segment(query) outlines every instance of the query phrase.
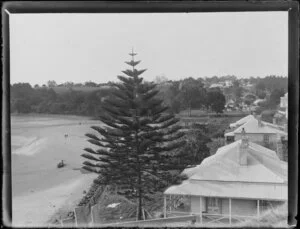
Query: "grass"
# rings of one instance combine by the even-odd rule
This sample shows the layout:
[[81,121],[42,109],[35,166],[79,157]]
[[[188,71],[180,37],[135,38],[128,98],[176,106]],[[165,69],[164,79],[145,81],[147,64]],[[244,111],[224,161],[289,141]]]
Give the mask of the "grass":
[[264,212],[260,217],[256,219],[246,220],[240,223],[236,224],[237,227],[269,227],[267,228],[273,227],[277,227],[284,228],[288,227],[287,220],[288,215],[287,214],[288,210],[287,209],[287,205],[286,203],[284,204],[279,206],[273,209],[270,209]]
[[224,113],[218,114],[217,114],[213,112],[207,112],[206,110],[198,109],[192,109],[191,114],[191,116],[188,115],[188,110],[186,110],[180,111],[179,116],[182,117],[205,117],[209,116],[214,117],[214,116],[219,117],[240,117],[245,116],[249,114],[248,112],[236,111],[225,111]]

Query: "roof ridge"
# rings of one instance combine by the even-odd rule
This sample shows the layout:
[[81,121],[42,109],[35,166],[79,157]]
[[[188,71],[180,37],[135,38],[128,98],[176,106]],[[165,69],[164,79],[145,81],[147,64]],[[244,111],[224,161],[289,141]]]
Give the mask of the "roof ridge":
[[[262,163],[260,162],[260,164],[264,166],[267,169],[277,176],[281,178],[283,181],[284,182],[285,182],[286,176],[286,175],[279,172],[271,169],[267,166],[266,167],[266,163]],[[253,158],[258,161],[261,161],[257,158],[257,155],[253,155],[250,151],[250,153],[252,157]],[[282,162],[277,156],[278,160],[276,160],[277,163],[281,163]],[[268,157],[267,155],[267,158],[271,159],[271,160],[276,158]],[[279,170],[283,170],[280,166],[279,169]],[[253,150],[255,152],[259,152],[254,150]]]
[[255,156],[250,153],[252,152],[248,153],[251,155],[254,160],[258,162],[259,165],[262,166],[270,172],[277,178],[279,178],[282,182],[283,184],[284,182],[284,180],[282,176],[280,176],[280,175],[269,168],[263,163],[260,162]]

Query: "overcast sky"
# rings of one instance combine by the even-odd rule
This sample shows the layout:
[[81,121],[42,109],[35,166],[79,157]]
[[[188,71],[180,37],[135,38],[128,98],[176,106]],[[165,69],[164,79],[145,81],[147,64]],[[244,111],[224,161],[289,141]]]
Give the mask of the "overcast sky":
[[142,62],[137,67],[149,69],[142,76],[147,80],[153,80],[156,76],[163,75],[172,80],[180,79],[191,76],[195,78],[209,76],[235,75],[241,77],[258,76],[262,77],[273,74],[287,76],[288,62],[288,12],[237,12],[235,13],[201,13],[105,14],[10,14],[11,83],[20,82],[28,82],[32,84],[43,84],[50,80],[54,80],[58,83],[69,81],[76,83],[90,81],[101,83],[109,81],[117,81],[117,76],[128,66],[123,62],[130,59],[129,53],[132,47],[139,54],[135,57]]

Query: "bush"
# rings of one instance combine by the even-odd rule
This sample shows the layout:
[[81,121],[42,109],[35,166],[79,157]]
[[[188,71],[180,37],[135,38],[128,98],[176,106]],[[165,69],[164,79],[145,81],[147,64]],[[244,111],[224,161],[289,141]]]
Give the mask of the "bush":
[[266,111],[262,111],[261,114],[261,119],[264,121],[272,123],[273,122],[273,118],[276,112],[275,110],[264,110]]

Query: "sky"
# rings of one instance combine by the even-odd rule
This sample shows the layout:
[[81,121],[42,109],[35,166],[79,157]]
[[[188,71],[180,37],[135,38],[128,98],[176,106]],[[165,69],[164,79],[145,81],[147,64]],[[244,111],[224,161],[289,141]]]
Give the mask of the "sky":
[[109,81],[118,81],[117,75],[122,75],[122,71],[129,67],[124,62],[131,58],[128,54],[133,49],[137,53],[136,60],[142,60],[137,69],[145,68],[148,70],[141,76],[146,80],[152,81],[158,76],[164,76],[170,80],[176,80],[191,77],[195,78],[228,75],[235,75],[239,77],[263,77],[269,75],[287,76],[288,66],[288,12],[225,12],[221,13],[148,13],[80,14],[10,14],[10,61],[11,83],[22,82],[28,82],[33,85],[37,84],[41,85],[50,80],[55,80],[58,84],[70,81],[77,83],[92,81],[98,83],[105,83]]

